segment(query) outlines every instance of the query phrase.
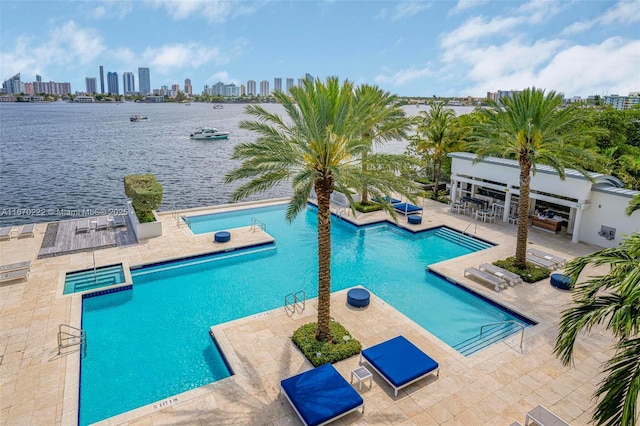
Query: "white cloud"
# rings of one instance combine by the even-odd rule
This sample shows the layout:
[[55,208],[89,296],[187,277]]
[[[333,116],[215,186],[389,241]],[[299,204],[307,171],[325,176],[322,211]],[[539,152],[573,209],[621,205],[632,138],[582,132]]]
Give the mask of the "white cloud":
[[584,32],[595,26],[599,25],[632,24],[640,22],[640,1],[622,1],[606,11],[603,15],[590,20],[580,21],[573,24],[564,29],[562,33],[564,35],[575,34]]
[[380,74],[374,78],[376,83],[383,84],[383,83],[390,84],[394,86],[401,86],[407,83],[421,78],[428,77],[435,74],[426,66],[422,68],[417,68],[413,67],[406,69],[398,71],[391,75],[384,74]]
[[466,10],[485,4],[489,2],[489,0],[458,0],[456,6],[449,11],[449,15],[453,15]]
[[257,7],[251,4],[244,2],[235,2],[228,0],[191,0],[187,1],[177,0],[152,0],[147,3],[156,7],[160,7],[164,8],[169,16],[176,20],[182,20],[190,18],[195,15],[197,17],[201,17],[212,23],[224,23],[228,18],[252,14],[256,11]]
[[481,38],[503,33],[521,26],[525,21],[525,17],[496,17],[490,20],[480,17],[474,17],[453,31],[441,38],[441,46],[445,48],[451,48],[463,43],[473,42]]
[[396,5],[392,18],[393,21],[401,19],[412,16],[430,7],[430,5],[424,1],[418,0],[411,0],[409,1],[403,1]]
[[161,74],[169,74],[174,70],[183,68],[188,69],[196,69],[207,64],[212,64],[218,66],[229,62],[231,58],[216,47],[210,47],[196,43],[188,43],[186,44],[178,44],[164,45],[158,48],[150,48],[146,49],[142,56],[144,63],[148,63]]

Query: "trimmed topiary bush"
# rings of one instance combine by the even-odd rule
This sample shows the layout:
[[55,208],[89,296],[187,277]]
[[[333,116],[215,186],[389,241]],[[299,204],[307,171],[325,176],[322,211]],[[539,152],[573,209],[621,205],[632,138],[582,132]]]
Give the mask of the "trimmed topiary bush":
[[341,325],[333,319],[330,324],[331,334],[331,342],[321,342],[316,339],[317,323],[311,323],[303,325],[294,332],[292,338],[293,343],[297,346],[314,367],[329,363],[334,363],[348,358],[361,352],[362,347],[359,341],[351,337],[350,333]]
[[510,257],[504,260],[500,260],[493,262],[493,264],[502,268],[518,274],[525,282],[529,283],[533,283],[549,277],[551,272],[546,268],[537,266],[527,261],[527,269],[521,269],[514,266],[515,257]]
[[128,175],[124,177],[125,195],[132,200],[132,205],[140,223],[153,222],[155,219],[152,212],[161,206],[163,195],[163,187],[153,174],[145,174],[141,175]]
[[373,202],[369,202],[365,204],[358,202],[354,204],[355,209],[360,212],[365,213],[382,210],[382,206],[378,203]]

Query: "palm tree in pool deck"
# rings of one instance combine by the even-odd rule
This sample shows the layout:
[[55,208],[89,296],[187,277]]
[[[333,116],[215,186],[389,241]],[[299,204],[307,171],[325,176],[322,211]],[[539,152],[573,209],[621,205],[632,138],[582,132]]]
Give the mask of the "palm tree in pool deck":
[[528,217],[531,175],[535,173],[536,163],[545,164],[553,168],[559,175],[561,180],[565,178],[565,167],[573,167],[590,179],[585,168],[593,164],[595,155],[579,146],[579,144],[599,131],[591,127],[577,125],[585,119],[582,110],[575,107],[562,108],[562,96],[552,91],[545,95],[544,90],[529,88],[510,97],[503,98],[498,102],[488,101],[489,108],[479,110],[479,118],[470,146],[477,155],[476,162],[488,156],[502,157],[516,159],[520,166],[519,183],[519,202],[517,240],[515,258],[515,267],[526,268],[526,247],[528,235]]
[[[366,149],[366,142],[360,137],[363,133],[362,124],[367,113],[366,108],[357,108],[354,102],[354,91],[352,83],[346,81],[341,86],[337,78],[329,78],[325,84],[319,80],[305,80],[302,87],[293,87],[288,95],[278,90],[272,95],[284,108],[286,119],[257,105],[248,105],[246,111],[257,120],[243,120],[239,127],[258,133],[258,137],[255,143],[243,143],[236,146],[232,158],[242,160],[242,164],[226,175],[226,183],[249,179],[235,190],[232,198],[237,201],[253,193],[262,192],[276,185],[291,182],[293,195],[286,212],[286,218],[291,222],[304,208],[313,189],[317,197],[318,245],[318,310],[317,339],[325,341],[330,340],[331,244],[331,225],[330,196],[334,190],[344,193],[352,205],[351,188],[366,188],[372,195],[381,198],[394,192],[404,195],[412,200],[415,189],[410,181],[396,174],[409,160],[404,156],[385,154],[370,154],[367,158],[367,170],[361,168],[361,155]],[[395,215],[390,203],[383,202],[384,209]]]
[[578,277],[587,265],[600,266],[606,265],[610,266],[608,274],[601,276],[590,276],[587,281],[574,285],[573,292],[574,305],[563,312],[555,345],[554,352],[565,365],[571,364],[573,356],[574,344],[581,331],[588,331],[595,326],[604,325],[606,329],[612,332],[617,341],[614,355],[605,365],[605,377],[594,395],[599,399],[592,421],[597,425],[616,425],[635,426],[638,420],[638,396],[640,392],[640,233],[635,233],[625,239],[619,247],[604,249],[594,253],[574,259],[568,264],[565,271],[571,278],[573,283],[577,283]]
[[[373,151],[374,143],[383,143],[392,140],[405,138],[411,126],[411,120],[405,116],[404,109],[396,102],[398,97],[382,90],[376,86],[362,85],[355,89],[355,95],[354,104],[355,114],[361,117],[360,126],[362,130],[361,138],[363,143],[363,150],[360,155],[362,169],[366,172],[368,155]],[[364,187],[361,191],[361,204],[367,204],[369,200],[369,193]]]

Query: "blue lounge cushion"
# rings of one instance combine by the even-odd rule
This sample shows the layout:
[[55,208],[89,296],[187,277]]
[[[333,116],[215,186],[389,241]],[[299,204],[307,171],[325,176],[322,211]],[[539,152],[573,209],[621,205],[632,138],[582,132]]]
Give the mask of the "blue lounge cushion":
[[293,406],[305,424],[310,426],[322,424],[357,408],[365,404],[362,398],[357,392],[338,372],[331,364],[325,364],[321,366],[281,381],[281,386]]
[[570,276],[559,273],[551,274],[550,281],[551,285],[559,289],[570,290],[572,281]]
[[422,218],[420,215],[412,214],[407,217],[408,223],[413,224],[421,224],[422,222]]
[[362,356],[382,375],[395,387],[399,388],[437,369],[439,364],[403,336],[398,336],[362,351]]
[[408,203],[400,203],[396,204],[393,204],[394,209],[399,212],[405,214],[413,213],[422,210],[422,208],[418,206]]

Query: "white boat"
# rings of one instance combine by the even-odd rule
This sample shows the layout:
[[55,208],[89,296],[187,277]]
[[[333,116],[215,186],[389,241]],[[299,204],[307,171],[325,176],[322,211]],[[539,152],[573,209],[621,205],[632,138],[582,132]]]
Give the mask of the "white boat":
[[197,130],[190,134],[190,139],[207,140],[212,140],[227,139],[230,132],[226,131],[221,131],[215,128],[210,128],[206,127]]
[[222,104],[214,104],[213,107],[213,109],[223,109],[224,107],[224,105]]
[[130,121],[132,122],[136,122],[147,121],[149,120],[147,116],[138,115],[134,115],[130,117]]

